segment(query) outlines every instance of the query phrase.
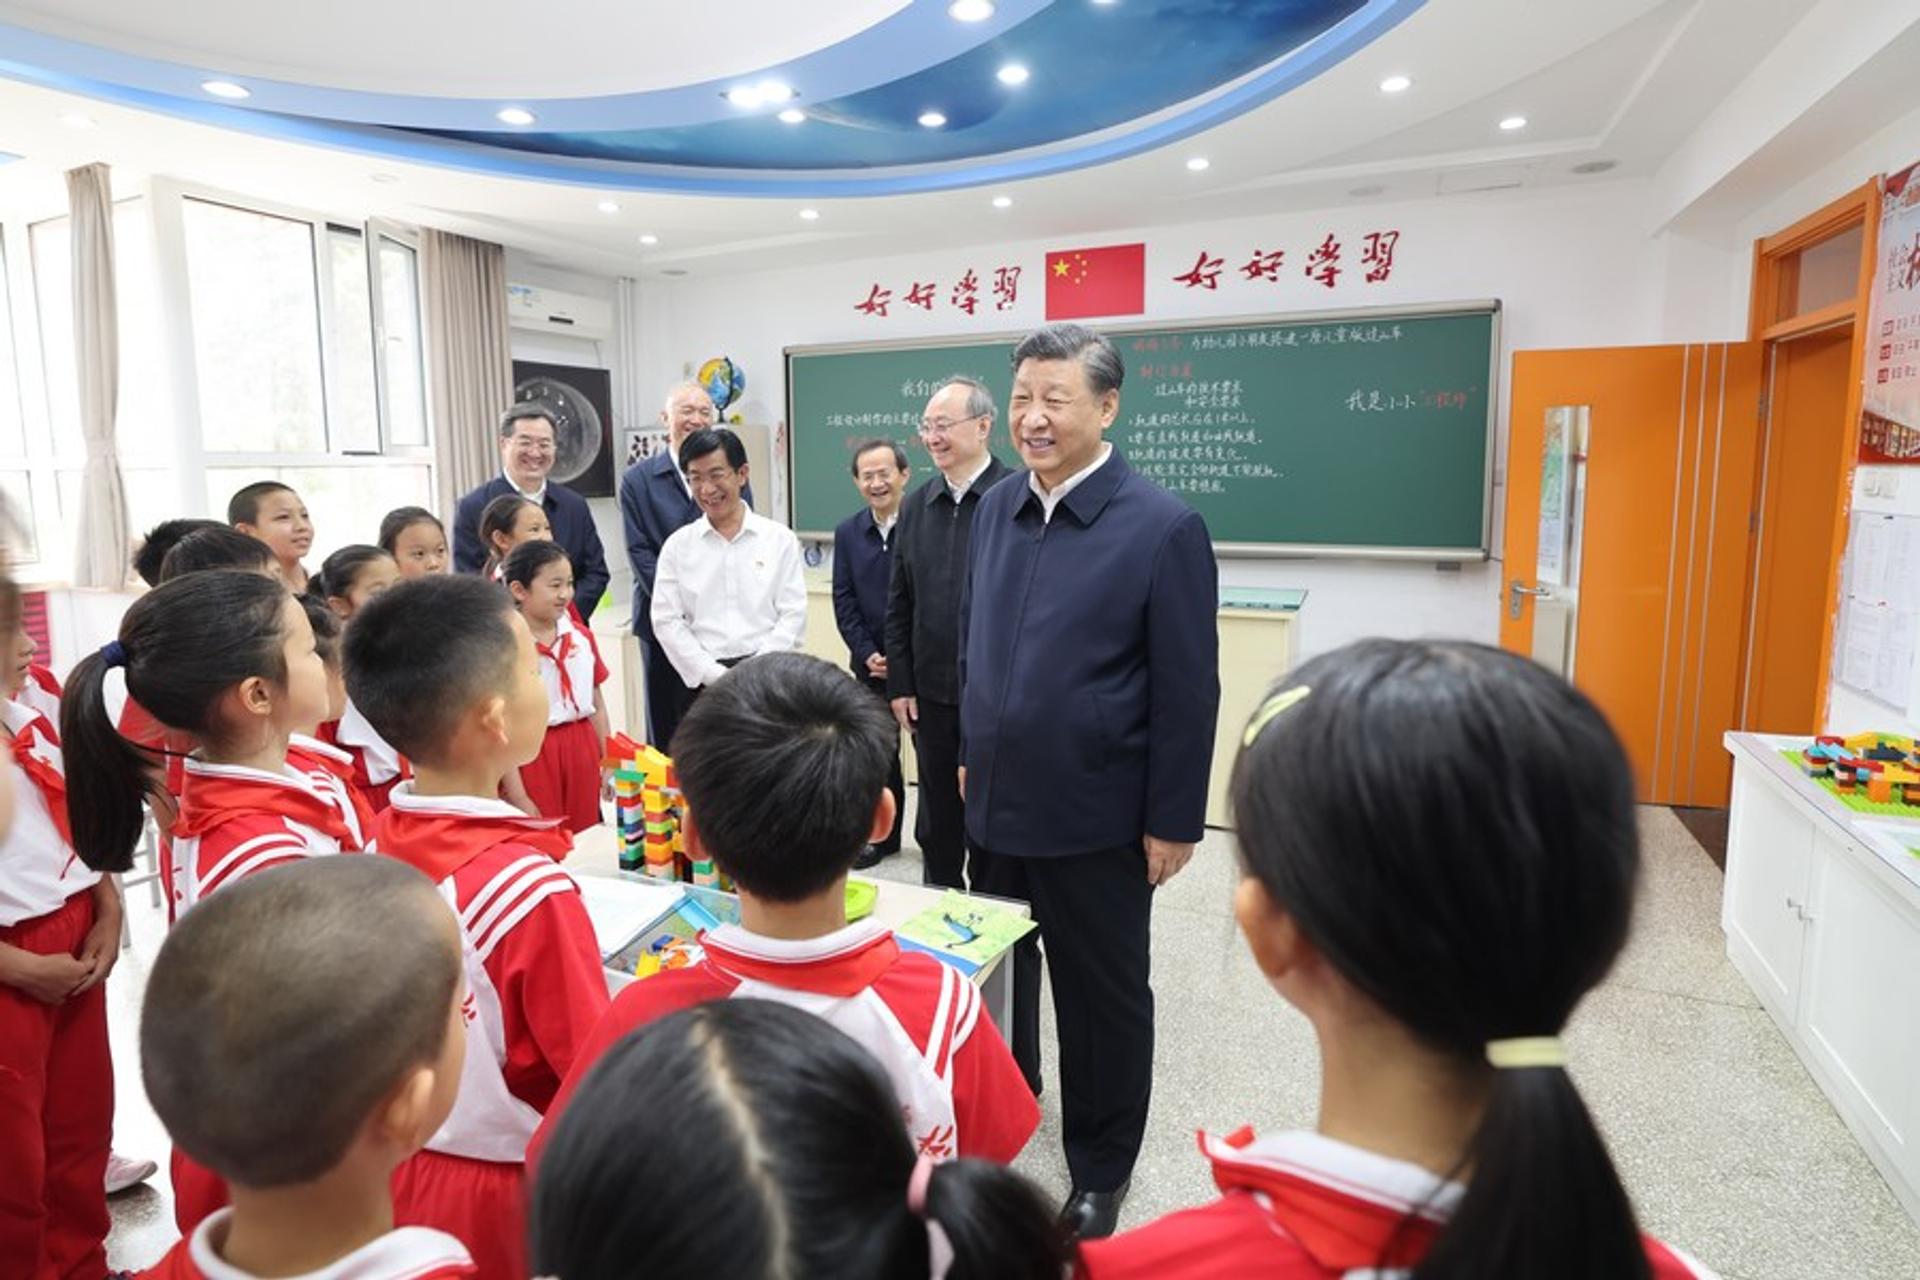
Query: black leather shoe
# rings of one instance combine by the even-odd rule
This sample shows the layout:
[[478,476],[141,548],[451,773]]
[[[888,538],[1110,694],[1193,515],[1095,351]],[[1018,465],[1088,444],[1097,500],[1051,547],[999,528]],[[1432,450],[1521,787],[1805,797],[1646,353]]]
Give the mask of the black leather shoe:
[[853,869],[862,871],[871,869],[886,859],[893,856],[899,850],[888,849],[884,850],[878,846],[869,844],[863,852],[853,861]]
[[1120,1210],[1130,1189],[1130,1179],[1113,1191],[1095,1192],[1074,1188],[1060,1212],[1060,1222],[1076,1239],[1097,1239],[1111,1236],[1116,1229]]

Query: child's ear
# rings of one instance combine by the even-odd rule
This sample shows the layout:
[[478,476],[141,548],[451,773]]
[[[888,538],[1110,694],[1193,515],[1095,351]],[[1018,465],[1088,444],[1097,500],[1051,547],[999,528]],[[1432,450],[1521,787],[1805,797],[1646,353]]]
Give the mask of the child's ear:
[[1313,946],[1299,930],[1292,917],[1255,876],[1243,875],[1235,889],[1233,900],[1234,915],[1258,967],[1268,979],[1276,984],[1295,974],[1315,953]]
[[869,843],[884,841],[892,834],[897,808],[895,796],[891,789],[883,787],[874,809],[872,826],[868,836]]
[[269,716],[273,712],[275,691],[271,682],[260,676],[248,676],[233,687],[229,695],[234,701],[237,710],[245,716]]
[[524,604],[529,594],[527,586],[519,583],[508,582],[508,587],[511,597],[517,605]]
[[508,722],[507,701],[503,696],[495,695],[489,697],[481,706],[479,717],[480,726],[489,739],[501,743],[506,742],[510,735]]
[[258,526],[250,522],[237,522],[232,526],[235,530],[250,537],[258,538]]
[[344,597],[329,595],[326,601],[329,610],[336,616],[344,620],[351,615],[351,605]]
[[384,1145],[410,1154],[423,1146],[440,1123],[433,1116],[437,1079],[436,1067],[422,1063],[407,1073],[368,1120],[375,1137]]
[[681,826],[684,846],[690,858],[695,861],[703,860],[704,850],[703,844],[691,805],[683,803]]

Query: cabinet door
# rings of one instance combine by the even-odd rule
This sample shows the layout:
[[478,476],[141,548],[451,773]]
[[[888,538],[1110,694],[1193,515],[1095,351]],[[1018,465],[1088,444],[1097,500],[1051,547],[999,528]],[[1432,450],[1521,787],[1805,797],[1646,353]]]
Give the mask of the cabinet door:
[[1723,926],[1728,936],[1728,955],[1762,1000],[1787,1027],[1796,1024],[1806,926],[1800,913],[1806,902],[1814,836],[1812,819],[1744,763],[1737,765],[1734,782],[1723,907]]
[[1834,839],[1821,831],[1816,838],[1806,962],[1800,1000],[1806,1049],[1835,1085],[1835,1102],[1912,1180],[1920,1179],[1920,1152],[1916,1152],[1916,1060],[1920,1060],[1920,912]]

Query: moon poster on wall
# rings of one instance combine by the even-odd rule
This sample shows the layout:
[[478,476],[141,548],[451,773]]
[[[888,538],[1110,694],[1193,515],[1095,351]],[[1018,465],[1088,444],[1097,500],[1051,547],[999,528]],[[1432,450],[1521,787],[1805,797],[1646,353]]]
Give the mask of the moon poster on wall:
[[556,458],[549,478],[586,497],[611,497],[614,492],[613,438],[609,371],[602,369],[517,360],[513,362],[515,402],[538,402],[546,405],[555,425]]

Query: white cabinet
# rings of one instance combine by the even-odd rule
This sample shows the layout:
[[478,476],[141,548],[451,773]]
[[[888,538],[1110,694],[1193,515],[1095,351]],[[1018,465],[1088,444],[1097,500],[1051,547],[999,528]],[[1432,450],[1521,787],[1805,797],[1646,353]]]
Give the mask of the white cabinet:
[[1814,839],[1812,818],[1795,802],[1747,770],[1735,770],[1722,919],[1732,960],[1777,1018],[1790,1023],[1797,1014],[1806,931],[1805,916]]

